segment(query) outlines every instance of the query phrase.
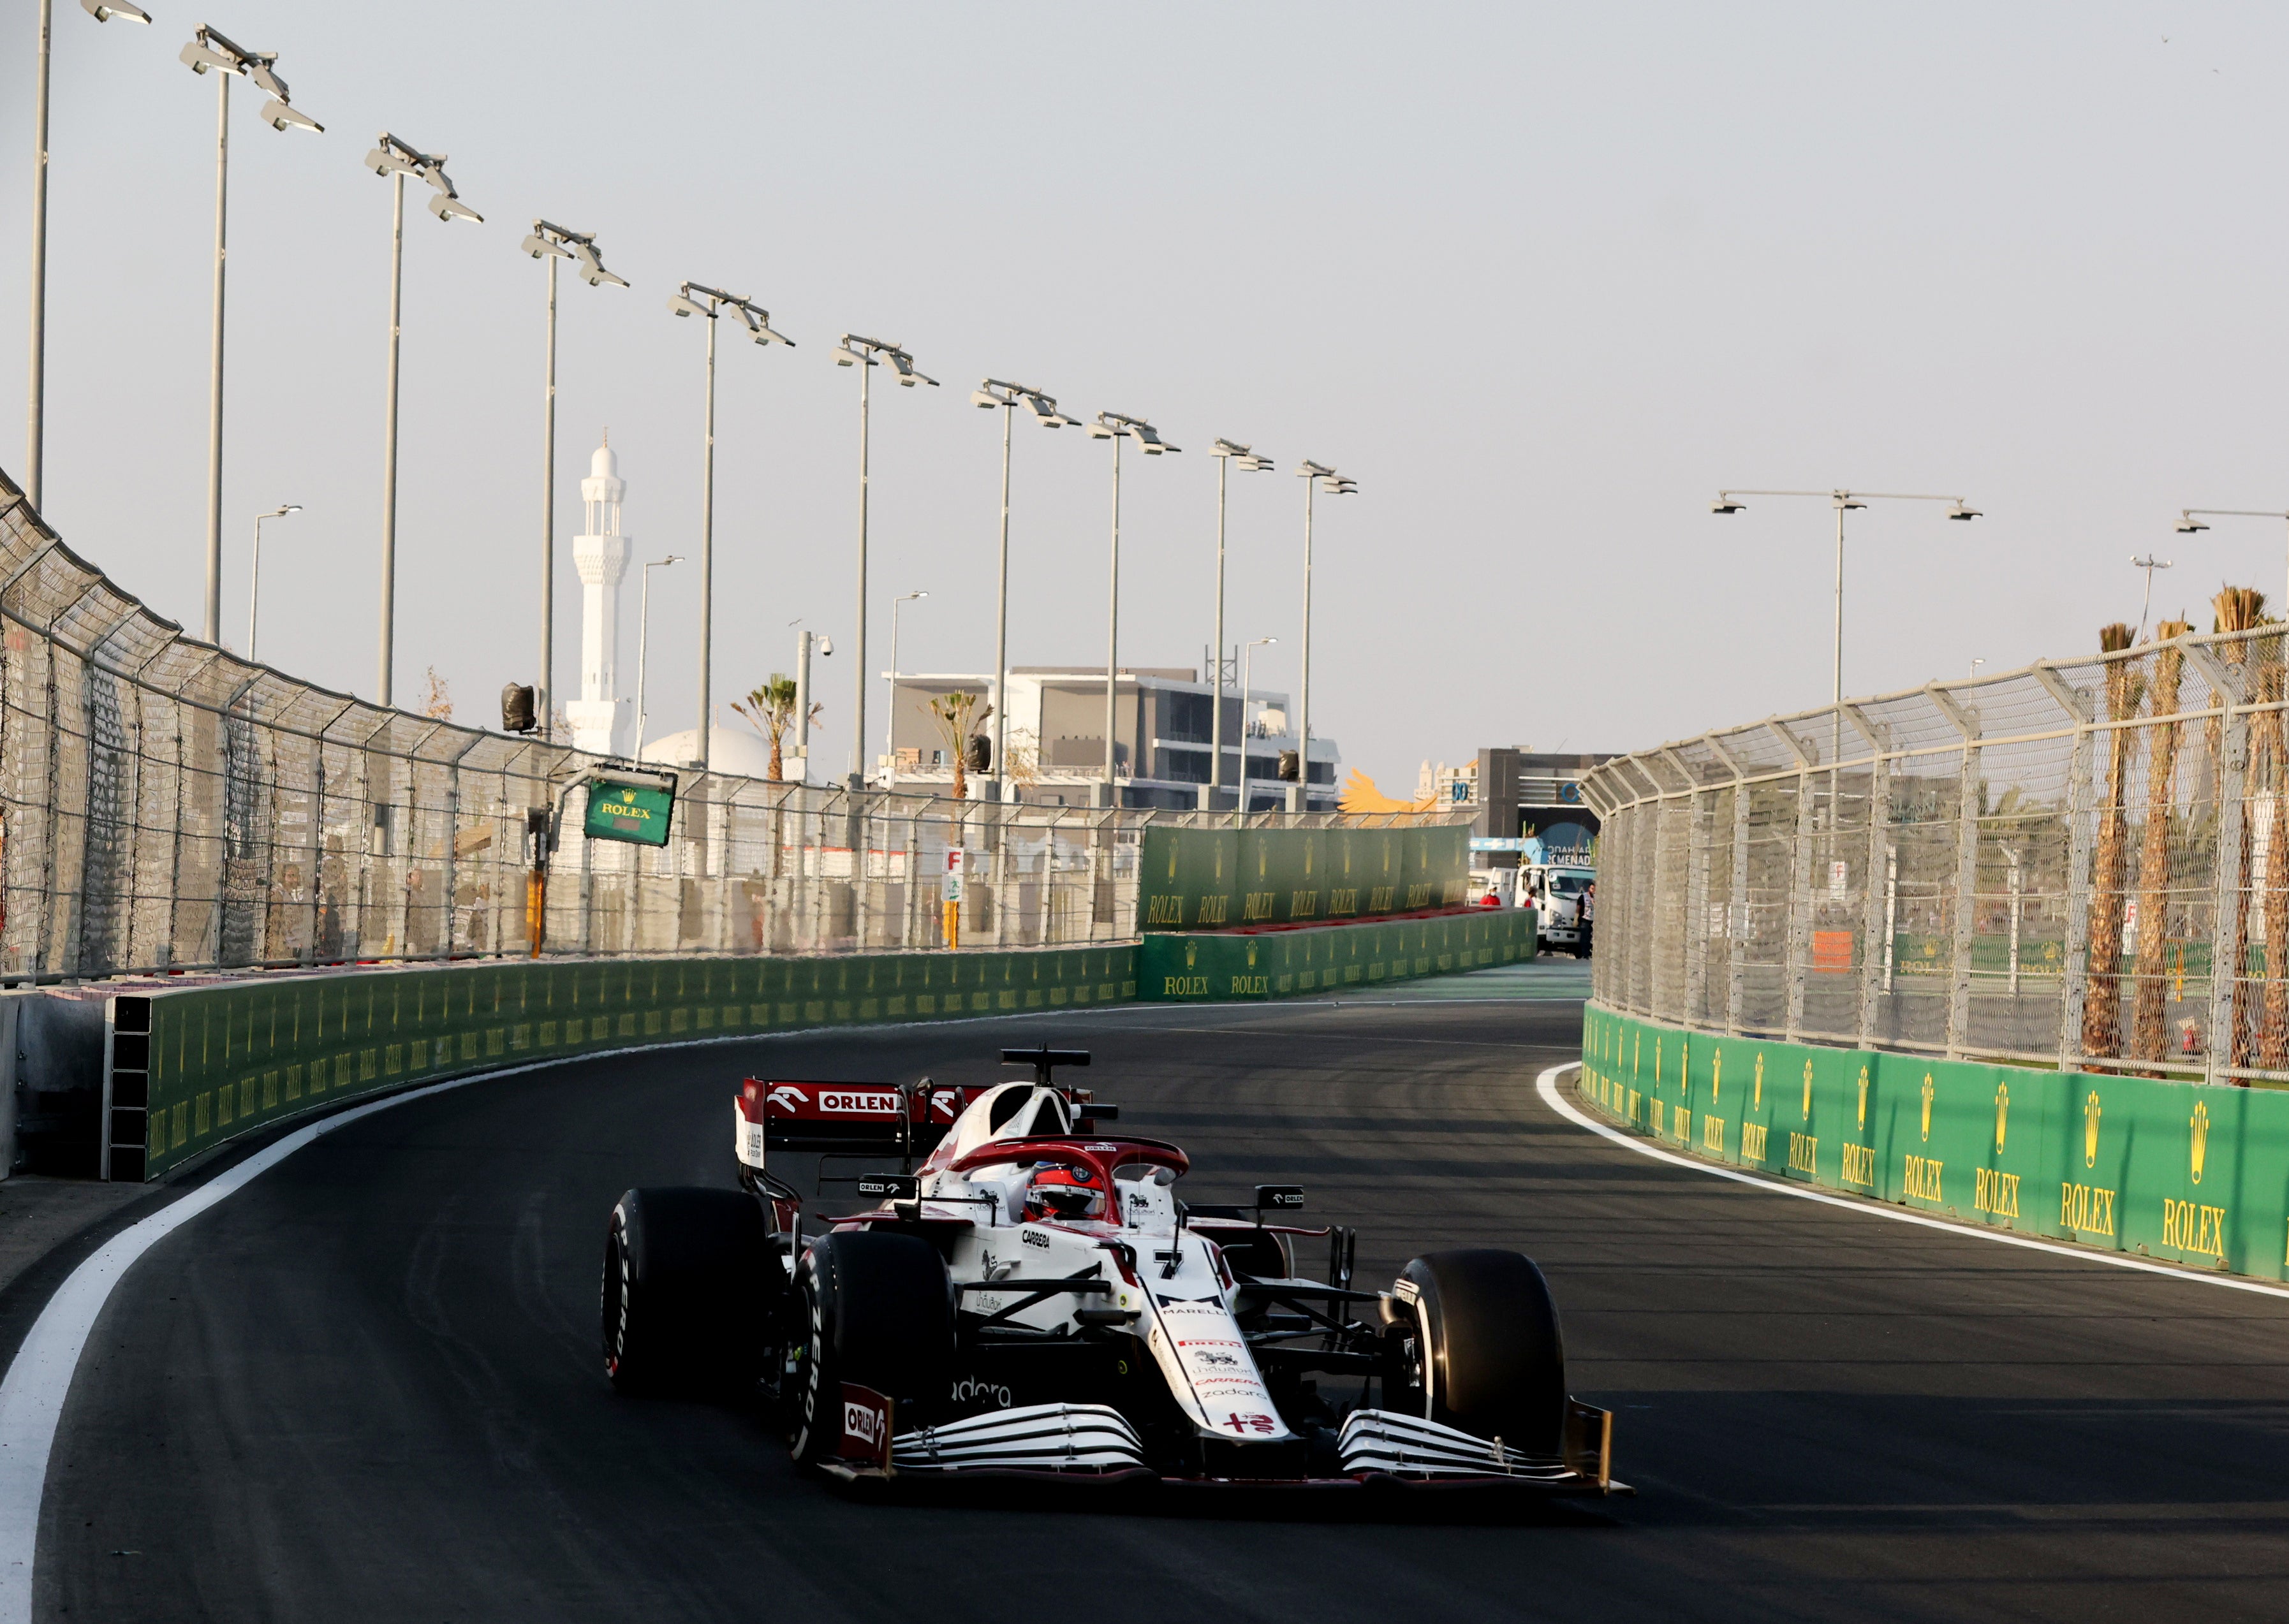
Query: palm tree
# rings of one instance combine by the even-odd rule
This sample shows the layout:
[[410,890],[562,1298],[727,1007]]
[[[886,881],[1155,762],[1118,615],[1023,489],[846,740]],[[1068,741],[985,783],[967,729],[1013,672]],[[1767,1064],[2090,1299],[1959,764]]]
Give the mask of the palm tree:
[[[766,683],[752,690],[743,700],[735,700],[732,706],[766,741],[769,747],[768,780],[775,783],[783,781],[783,745],[786,733],[796,717],[797,685],[793,678],[775,673]],[[823,704],[813,702],[809,720],[815,724],[823,710]]]
[[2147,775],[2147,808],[2141,850],[2138,951],[2134,973],[2137,983],[2132,1054],[2136,1059],[2160,1060],[2165,1045],[2168,871],[2173,780],[2181,724],[2173,719],[2178,710],[2184,664],[2183,651],[2170,645],[2190,630],[2189,623],[2181,619],[2157,622],[2155,632],[2157,649],[2149,681],[2147,712],[2153,723],[2149,732]]
[[[2127,727],[2110,728],[2106,800],[2101,814],[2094,854],[2086,960],[2088,967],[2081,1047],[2086,1055],[2113,1057],[2120,1053],[2120,976],[2126,849],[2126,773],[2132,739]],[[2104,668],[2109,720],[2126,722],[2134,712],[2140,697],[2133,662],[2115,660]],[[2116,623],[2102,628],[2099,635],[2102,653],[2118,653],[2130,649],[2135,633],[2126,624]]]
[[929,707],[948,743],[948,751],[953,765],[953,798],[959,800],[967,799],[968,746],[973,732],[993,713],[993,706],[985,703],[980,694],[957,690],[937,696],[929,701]]

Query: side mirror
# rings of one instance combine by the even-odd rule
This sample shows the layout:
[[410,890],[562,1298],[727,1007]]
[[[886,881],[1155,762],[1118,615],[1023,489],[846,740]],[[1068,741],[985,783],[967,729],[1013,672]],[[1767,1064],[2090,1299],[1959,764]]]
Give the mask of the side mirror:
[[1286,1185],[1259,1185],[1256,1191],[1256,1207],[1259,1214],[1267,1210],[1284,1212],[1301,1212],[1304,1204],[1304,1187]]
[[912,1200],[918,1197],[918,1177],[907,1174],[866,1174],[857,1176],[855,1182],[857,1193],[861,1197],[891,1200]]

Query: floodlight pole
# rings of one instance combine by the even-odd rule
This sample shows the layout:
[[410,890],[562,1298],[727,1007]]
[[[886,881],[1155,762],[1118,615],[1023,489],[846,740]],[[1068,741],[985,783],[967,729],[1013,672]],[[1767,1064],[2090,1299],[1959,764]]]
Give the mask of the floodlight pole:
[[[2267,518],[2289,521],[2289,512],[2269,510],[2220,510],[2188,508],[2181,510],[2181,518],[2175,529],[2181,533],[2189,533],[2205,529],[2210,527],[2194,522],[2197,516],[2228,516]],[[2282,603],[2285,612],[2289,612],[2289,570],[2285,571],[2285,594]],[[2151,576],[2149,570],[2149,593]]]
[[1006,689],[1008,673],[1007,623],[1009,551],[1011,461],[1015,399],[1002,407],[1003,428],[997,598],[995,675],[992,710],[994,729],[993,772],[1000,785],[1014,785],[1008,768],[1006,752],[1008,701]]
[[717,337],[720,316],[711,313],[707,325],[703,473],[703,516],[701,556],[698,689],[698,721],[694,763],[704,771],[707,768],[711,754],[713,514],[716,406]]
[[1721,490],[1711,511],[1727,515],[1744,506],[1735,498],[1744,497],[1811,498],[1830,500],[1835,510],[1835,581],[1833,597],[1833,657],[1832,660],[1831,768],[1840,759],[1843,689],[1841,667],[1844,648],[1844,597],[1845,512],[1863,507],[1871,500],[1944,501],[1953,505],[1948,518],[1966,521],[1980,516],[1977,511],[1970,509],[1962,497],[1924,493],[1867,492],[1840,488],[1825,490]]
[[40,0],[37,27],[37,60],[35,107],[32,248],[30,275],[30,323],[28,350],[25,497],[34,510],[40,508],[43,494],[45,266],[51,56],[53,0]]
[[1314,496],[1323,482],[1333,495],[1352,494],[1355,483],[1333,469],[1306,459],[1296,471],[1307,482],[1304,561],[1303,641],[1300,661],[1297,779],[1288,796],[1290,812],[1309,812],[1310,761],[1309,697],[1310,683]]
[[1291,811],[1309,813],[1310,760],[1309,700],[1310,697],[1313,525],[1314,498],[1319,479],[1307,474],[1303,581],[1302,640],[1300,656],[1297,783],[1292,795]]
[[549,254],[547,259],[546,369],[544,400],[544,525],[541,553],[540,628],[537,715],[539,734],[544,742],[552,739],[554,500],[558,309],[558,255]]
[[257,636],[259,622],[259,597],[261,527],[265,521],[299,510],[299,505],[287,505],[257,516],[254,522],[250,584],[249,628],[247,658],[251,662],[257,660]]
[[387,709],[393,702],[393,681],[395,544],[403,202],[405,176],[403,171],[393,172],[392,249],[386,394],[385,458],[380,572],[377,702]]
[[1116,752],[1116,720],[1118,601],[1120,545],[1121,435],[1116,433],[1113,438],[1112,513],[1109,576],[1108,639],[1105,716],[1105,806],[1117,806]]
[[203,641],[219,647],[220,641],[219,600],[222,541],[222,498],[228,107],[232,72],[218,72],[218,101],[214,238],[211,310],[208,528],[204,585]]
[[1255,454],[1249,447],[1219,438],[1209,453],[1218,460],[1215,636],[1211,657],[1212,716],[1210,777],[1200,792],[1200,807],[1203,811],[1213,811],[1220,787],[1223,744],[1222,700],[1224,690],[1224,640],[1225,630],[1226,536],[1226,505],[1229,466],[1236,458],[1243,469],[1260,472],[1272,466],[1269,458]]
[[856,612],[854,680],[854,733],[849,788],[855,792],[865,789],[865,695],[867,684],[864,675],[866,661],[870,470],[870,375],[877,363],[870,354],[862,353],[861,378],[859,511],[856,580]]
[[660,560],[649,561],[642,565],[640,589],[639,665],[634,757],[640,763],[643,759],[644,733],[647,717],[648,638],[650,574],[652,569],[671,565],[681,561],[677,555],[671,554]]

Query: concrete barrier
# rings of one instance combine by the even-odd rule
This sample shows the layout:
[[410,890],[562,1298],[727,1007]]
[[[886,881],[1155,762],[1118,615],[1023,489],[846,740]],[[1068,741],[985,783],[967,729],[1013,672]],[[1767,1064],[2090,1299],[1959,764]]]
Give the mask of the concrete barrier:
[[862,954],[838,957],[483,963],[270,976],[176,990],[124,990],[108,999],[104,1055],[105,1177],[144,1180],[251,1130],[355,1096],[513,1064],[681,1039],[1112,1004],[1136,997],[1136,949],[1129,945],[994,952]]
[[1277,998],[1485,967],[1533,959],[1536,943],[1535,916],[1530,910],[1483,910],[1419,919],[1248,933],[1154,934],[1146,935],[1138,948],[1138,994],[1149,1001],[1207,1002]]
[[1668,1145],[1735,1166],[1957,1219],[2268,1279],[2289,1279],[2289,1091],[2066,1071],[1697,1033],[1623,1015],[1592,1004],[1585,1013],[1580,1095],[1603,1116]]

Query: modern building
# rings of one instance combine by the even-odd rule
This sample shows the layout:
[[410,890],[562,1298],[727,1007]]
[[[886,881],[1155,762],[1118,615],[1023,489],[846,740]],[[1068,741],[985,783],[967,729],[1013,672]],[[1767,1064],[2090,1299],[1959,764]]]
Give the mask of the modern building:
[[[1122,668],[1117,675],[1114,737],[1116,800],[1121,806],[1192,809],[1210,776],[1214,694],[1196,668]],[[1009,765],[1018,800],[1076,805],[1097,804],[1105,779],[1105,671],[1063,666],[1016,666],[1009,671]],[[993,684],[991,675],[921,673],[895,678],[889,756],[876,760],[874,782],[949,790],[953,743],[929,705],[950,691],[977,694],[981,712]],[[1233,808],[1244,757],[1249,810],[1284,809],[1288,785],[1278,777],[1280,752],[1296,749],[1285,693],[1252,689],[1243,716],[1241,697],[1226,688],[1224,723],[1225,765],[1221,808]],[[1311,810],[1336,810],[1340,753],[1333,738],[1313,737],[1307,800]],[[996,729],[989,719],[975,728],[991,740]],[[999,766],[980,777],[1000,778]]]
[[[1472,836],[1482,838],[1539,837],[1551,850],[1594,853],[1600,820],[1583,799],[1579,780],[1597,765],[1613,759],[1615,752],[1587,753],[1538,752],[1514,747],[1479,750],[1474,762],[1450,774],[1441,773],[1442,803],[1473,808]],[[1516,866],[1516,852],[1491,852],[1473,857],[1479,866]]]

